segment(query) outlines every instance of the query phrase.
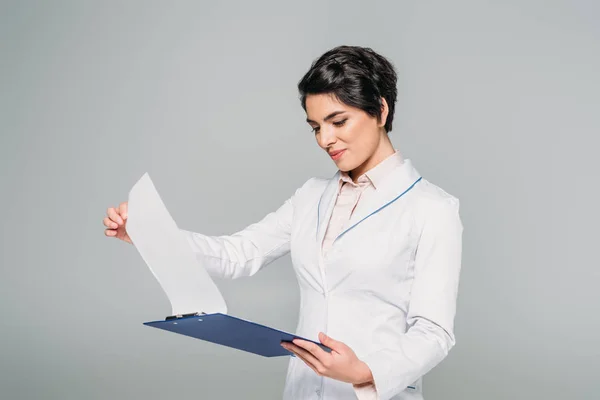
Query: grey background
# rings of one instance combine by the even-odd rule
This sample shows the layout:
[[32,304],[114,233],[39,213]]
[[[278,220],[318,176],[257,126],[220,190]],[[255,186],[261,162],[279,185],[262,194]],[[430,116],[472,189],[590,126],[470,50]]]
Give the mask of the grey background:
[[[148,170],[178,226],[207,234],[233,233],[275,209],[310,176],[331,177],[336,167],[317,146],[297,97],[296,84],[316,56],[339,44],[367,45],[391,59],[399,71],[399,94],[392,141],[425,177],[459,198],[464,226],[464,259],[456,325],[457,344],[448,357],[424,379],[426,399],[596,399],[600,394],[598,226],[598,134],[600,130],[600,6],[594,1],[421,1],[355,2],[292,2],[30,1],[0,2],[0,143],[2,234],[0,293],[0,397],[4,399],[130,399],[134,398],[275,399],[282,395],[287,358],[268,359],[144,327],[141,322],[161,318],[171,311],[167,299],[133,246],[104,237],[102,220],[107,208],[124,201],[132,184]],[[251,278],[218,282],[232,314],[288,330],[295,329],[299,296],[289,257],[284,257]]]

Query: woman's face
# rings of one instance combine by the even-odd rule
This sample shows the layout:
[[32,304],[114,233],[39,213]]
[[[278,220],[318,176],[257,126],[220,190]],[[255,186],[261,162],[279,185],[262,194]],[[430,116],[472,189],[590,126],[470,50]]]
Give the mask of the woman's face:
[[341,102],[333,94],[314,94],[306,96],[306,107],[307,121],[313,129],[317,142],[321,148],[327,152],[341,171],[350,172],[354,180],[394,151],[386,135],[384,127],[388,112],[387,103],[382,99],[384,106],[380,121],[358,108],[349,106]]

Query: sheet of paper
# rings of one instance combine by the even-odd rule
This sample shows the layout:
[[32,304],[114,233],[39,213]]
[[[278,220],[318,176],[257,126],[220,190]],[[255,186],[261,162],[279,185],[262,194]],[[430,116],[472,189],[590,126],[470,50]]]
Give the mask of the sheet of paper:
[[128,208],[128,215],[126,228],[131,240],[167,295],[172,307],[172,315],[198,312],[211,313],[226,313],[227,309],[224,298],[204,267],[200,264],[184,236],[166,208],[149,175],[146,172],[132,188],[129,193]]

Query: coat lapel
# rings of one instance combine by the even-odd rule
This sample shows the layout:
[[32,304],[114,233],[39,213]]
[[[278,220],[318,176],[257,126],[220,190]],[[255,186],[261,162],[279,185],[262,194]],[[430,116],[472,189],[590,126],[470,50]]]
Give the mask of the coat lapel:
[[339,185],[340,171],[338,170],[334,176],[329,181],[325,189],[320,198],[318,206],[318,214],[316,236],[319,250],[324,239],[325,233],[329,219],[330,219],[337,196],[337,192]]
[[[379,186],[364,206],[357,208],[357,212],[353,214],[346,227],[336,238],[336,240],[349,231],[371,216],[395,201],[411,190],[421,179],[420,175],[413,165],[411,159],[405,159],[403,163],[392,170],[390,174]],[[337,180],[335,180],[336,185],[328,185],[337,188]],[[336,190],[330,190],[334,195]]]

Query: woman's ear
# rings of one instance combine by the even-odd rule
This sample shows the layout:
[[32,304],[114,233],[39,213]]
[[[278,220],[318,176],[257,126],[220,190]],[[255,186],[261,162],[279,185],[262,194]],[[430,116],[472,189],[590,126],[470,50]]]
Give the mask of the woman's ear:
[[379,119],[378,126],[380,127],[384,127],[387,121],[387,117],[389,112],[389,108],[385,98],[381,97],[381,115]]

